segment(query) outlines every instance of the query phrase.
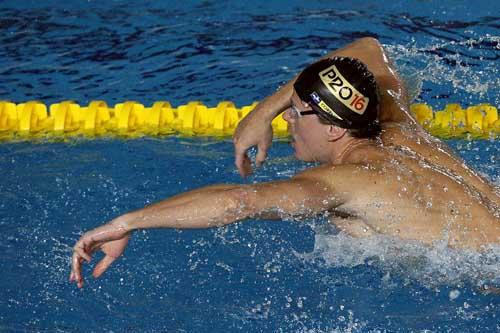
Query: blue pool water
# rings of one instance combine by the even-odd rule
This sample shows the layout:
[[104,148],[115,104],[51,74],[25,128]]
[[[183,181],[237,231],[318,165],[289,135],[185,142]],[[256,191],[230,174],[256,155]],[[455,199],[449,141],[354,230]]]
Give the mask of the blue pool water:
[[[187,231],[168,230],[137,232],[124,257],[99,280],[88,279],[83,291],[67,283],[72,246],[82,232],[126,212],[189,189],[219,182],[242,183],[286,178],[308,166],[291,158],[287,142],[275,141],[269,162],[248,180],[241,180],[233,167],[233,152],[230,139],[168,137],[131,140],[74,140],[70,142],[0,143],[0,267],[3,272],[0,289],[0,331],[11,332],[382,332],[499,332],[500,296],[479,292],[478,285],[500,284],[500,252],[482,254],[424,247],[381,237],[369,242],[347,239],[319,218],[298,222],[247,221],[219,229]],[[110,104],[132,99],[148,105],[157,100],[169,100],[175,105],[197,99],[211,106],[222,100],[231,100],[241,106],[263,98],[316,58],[361,36],[376,36],[386,46],[410,86],[415,99],[439,107],[451,102],[500,104],[500,80],[498,62],[500,43],[500,6],[492,1],[457,2],[449,1],[406,1],[386,3],[354,1],[344,4],[316,1],[263,2],[206,1],[160,2],[92,1],[0,2],[0,98],[20,102],[37,98],[48,104],[71,98],[83,105],[94,99],[104,99]],[[500,181],[500,143],[496,140],[473,141],[453,140],[448,142],[465,160],[499,187]]]

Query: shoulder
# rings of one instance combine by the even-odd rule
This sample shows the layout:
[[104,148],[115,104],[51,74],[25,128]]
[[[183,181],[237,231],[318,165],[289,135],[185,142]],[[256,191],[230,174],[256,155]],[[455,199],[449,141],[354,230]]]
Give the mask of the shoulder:
[[420,188],[417,180],[411,177],[411,173],[402,173],[399,166],[389,161],[381,161],[377,160],[366,163],[358,163],[338,165],[326,165],[306,170],[296,175],[291,181],[298,185],[304,192],[324,194],[326,192],[333,196],[342,204],[369,202],[383,197],[392,200],[401,189],[402,182],[404,182],[406,187],[415,189]]
[[364,53],[369,52],[380,52],[383,50],[382,46],[378,40],[372,37],[363,37],[356,40],[342,48],[337,50],[337,55],[342,56],[348,56],[353,57],[360,56]]
[[358,39],[354,42],[356,46],[358,46],[363,49],[366,50],[377,52],[381,52],[383,49],[382,45],[379,41],[379,40],[373,37],[364,37]]
[[370,37],[365,37],[356,40],[335,52],[331,55],[337,56],[341,56],[355,58],[364,63],[373,74],[381,88],[384,89],[391,87],[393,88],[399,85],[400,81],[396,74],[395,69],[382,44],[377,39]]

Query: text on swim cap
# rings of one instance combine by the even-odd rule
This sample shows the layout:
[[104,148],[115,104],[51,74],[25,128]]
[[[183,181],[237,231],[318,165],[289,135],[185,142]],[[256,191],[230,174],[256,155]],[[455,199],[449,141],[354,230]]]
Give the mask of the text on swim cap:
[[316,91],[315,91],[310,94],[310,95],[313,101],[325,112],[341,120],[344,120],[336,113],[321,99]]
[[335,65],[332,65],[319,73],[320,78],[327,88],[334,96],[334,97],[351,110],[359,114],[363,114],[365,111],[369,101],[369,98],[364,96],[345,79]]

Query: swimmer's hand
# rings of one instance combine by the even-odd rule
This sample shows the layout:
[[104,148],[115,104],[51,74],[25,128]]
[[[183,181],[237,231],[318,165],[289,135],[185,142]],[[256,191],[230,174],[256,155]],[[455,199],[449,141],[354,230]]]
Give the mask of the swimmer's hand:
[[83,261],[90,262],[93,253],[99,250],[103,251],[105,255],[103,259],[95,266],[93,273],[94,278],[97,278],[105,272],[109,267],[124,251],[127,245],[131,232],[127,230],[124,224],[117,222],[111,222],[85,233],[75,245],[73,250],[72,265],[69,282],[75,282],[79,288],[83,287],[83,280],[81,269]]
[[273,135],[271,121],[260,119],[257,112],[251,112],[239,123],[233,136],[233,141],[235,149],[235,164],[241,176],[246,177],[252,173],[251,161],[247,154],[247,150],[256,145],[258,149],[256,157],[256,166],[259,167],[263,164],[267,156],[267,152],[272,143]]

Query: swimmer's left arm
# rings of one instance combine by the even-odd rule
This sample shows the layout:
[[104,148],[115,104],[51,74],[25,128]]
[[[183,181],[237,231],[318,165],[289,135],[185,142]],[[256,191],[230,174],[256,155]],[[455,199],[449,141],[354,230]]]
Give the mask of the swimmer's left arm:
[[341,204],[345,201],[327,184],[318,179],[313,179],[298,176],[286,181],[271,182],[253,185],[246,191],[250,192],[248,201],[252,212],[249,217],[281,219],[303,216],[312,216],[333,209]]
[[138,229],[159,228],[203,228],[216,227],[242,220],[246,218],[264,216],[270,212],[277,212],[281,217],[316,214],[329,209],[341,203],[338,197],[334,196],[331,188],[316,178],[312,178],[299,175],[289,180],[249,185],[215,185],[180,194],[176,196],[139,210],[123,215],[104,225],[85,233],[76,244],[74,248],[70,281],[75,281],[79,287],[83,287],[83,277],[81,271],[81,266],[84,261],[90,262],[93,253],[100,249],[106,255],[94,268],[94,277],[100,276],[118,257],[122,255],[127,245],[131,232]]
[[[267,217],[276,213],[281,217],[316,214],[340,205],[344,199],[332,188],[331,184],[324,183],[323,179],[332,179],[331,171],[320,167],[307,170],[288,180],[270,182],[247,185],[221,185],[209,186],[180,194],[139,210],[125,214],[113,220],[109,223],[120,227],[127,231],[154,228],[170,228],[191,229],[217,227],[225,225],[251,217]],[[324,175],[326,170],[328,176]]]
[[[93,276],[97,278],[104,273],[115,260],[123,254],[130,238],[132,230],[140,228],[167,227],[191,228],[202,227],[210,227],[209,223],[199,224],[204,219],[196,217],[205,214],[213,206],[217,208],[212,214],[218,211],[220,213],[224,206],[223,194],[229,192],[239,185],[220,184],[206,187],[180,194],[140,210],[120,216],[108,223],[98,227],[83,234],[73,248],[72,265],[70,280],[76,283],[79,288],[83,287],[84,279],[82,273],[82,265],[84,261],[90,262],[94,253],[99,250],[106,255],[94,266]],[[186,223],[182,223],[183,219],[188,219]],[[207,202],[212,198],[213,202]],[[192,215],[192,222],[189,215]]]
[[188,229],[218,227],[251,217],[267,217],[276,215],[280,217],[317,214],[340,204],[340,199],[332,194],[332,189],[327,185],[316,179],[310,179],[306,177],[295,177],[289,180],[247,185],[220,185],[208,187],[184,193],[137,211],[120,216],[111,223],[121,226],[129,231],[150,228],[175,228]]

